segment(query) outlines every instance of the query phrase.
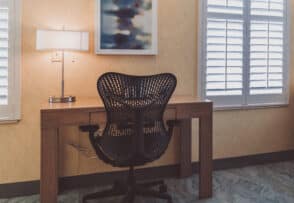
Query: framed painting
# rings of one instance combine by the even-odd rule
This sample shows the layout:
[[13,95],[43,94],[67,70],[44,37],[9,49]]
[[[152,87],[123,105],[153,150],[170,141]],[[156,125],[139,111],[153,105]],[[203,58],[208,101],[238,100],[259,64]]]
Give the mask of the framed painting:
[[157,0],[97,0],[96,31],[96,54],[121,55],[156,55],[158,51],[157,32]]

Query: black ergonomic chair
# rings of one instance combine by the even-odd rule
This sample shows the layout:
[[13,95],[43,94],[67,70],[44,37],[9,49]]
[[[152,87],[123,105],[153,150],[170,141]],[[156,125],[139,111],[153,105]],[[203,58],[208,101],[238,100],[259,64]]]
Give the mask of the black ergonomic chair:
[[[102,135],[94,134],[100,126],[81,126],[80,131],[89,132],[90,141],[98,157],[105,162],[115,167],[129,167],[129,176],[126,183],[115,183],[112,189],[95,193],[84,196],[83,201],[91,200],[108,197],[123,195],[122,203],[133,203],[136,195],[143,196],[153,197],[167,200],[171,203],[172,199],[167,193],[166,186],[163,181],[159,181],[147,183],[137,184],[134,173],[134,167],[143,165],[158,159],[163,155],[169,144],[173,131],[174,121],[167,121],[167,130],[163,120],[163,114],[169,100],[175,89],[177,81],[174,75],[167,73],[149,76],[133,76],[116,73],[106,73],[100,77],[97,83],[98,91],[104,103],[107,114],[107,123]],[[156,186],[159,186],[158,191],[149,189]]]

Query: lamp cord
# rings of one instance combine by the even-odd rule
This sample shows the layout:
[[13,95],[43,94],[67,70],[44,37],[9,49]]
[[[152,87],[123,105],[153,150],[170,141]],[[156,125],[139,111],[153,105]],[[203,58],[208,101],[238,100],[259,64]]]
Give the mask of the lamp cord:
[[65,64],[64,58],[65,60],[64,54],[64,50],[62,50],[62,74],[61,89],[61,97],[64,98],[64,62]]

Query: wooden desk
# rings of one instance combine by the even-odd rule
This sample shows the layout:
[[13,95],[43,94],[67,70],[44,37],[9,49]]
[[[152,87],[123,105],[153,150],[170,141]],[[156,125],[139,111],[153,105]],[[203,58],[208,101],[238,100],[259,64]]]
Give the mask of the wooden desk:
[[[41,110],[41,183],[40,187],[41,203],[56,203],[58,194],[58,180],[59,176],[58,171],[58,145],[59,128],[68,125],[78,125],[89,124],[90,115],[96,113],[101,117],[106,117],[104,105],[96,99],[86,99],[78,98],[77,102],[70,104],[46,104]],[[213,104],[209,101],[197,101],[196,99],[185,97],[175,97],[177,98],[172,98],[167,107],[166,112],[170,110],[176,113],[169,115],[170,114],[165,115],[165,119],[176,119],[180,121],[181,143],[181,150],[180,177],[187,177],[192,175],[191,152],[191,122],[192,118],[199,118],[199,173],[200,177],[199,186],[199,198],[208,198],[212,196],[212,120]]]

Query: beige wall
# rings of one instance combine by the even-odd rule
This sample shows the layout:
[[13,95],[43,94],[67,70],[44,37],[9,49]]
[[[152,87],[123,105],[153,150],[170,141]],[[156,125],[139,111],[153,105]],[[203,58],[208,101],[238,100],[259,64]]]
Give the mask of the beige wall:
[[[163,72],[173,72],[178,78],[179,83],[176,91],[176,95],[196,95],[197,89],[197,21],[198,9],[197,0],[159,0],[159,55],[155,57],[151,56],[98,56],[94,54],[93,40],[94,36],[94,0],[23,0],[23,26],[22,30],[23,42],[22,85],[22,120],[18,124],[0,125],[0,184],[5,183],[34,180],[39,179],[40,163],[40,118],[39,111],[41,103],[46,102],[47,96],[59,94],[60,69],[59,64],[52,64],[49,59],[52,53],[44,52],[36,52],[35,47],[35,32],[37,28],[48,28],[61,29],[64,24],[66,29],[86,30],[91,32],[91,53],[71,53],[66,56],[66,92],[81,97],[97,95],[95,84],[97,79],[105,71],[117,71],[135,74],[147,74]],[[293,109],[293,98],[289,107],[254,110],[223,111],[215,113],[214,122],[214,158],[239,156],[253,154],[277,151],[290,149],[294,149],[294,138],[291,120]],[[67,148],[62,150],[64,154],[61,175],[72,175],[97,171],[97,166],[101,172],[112,168],[96,160],[96,165],[87,166],[88,160],[84,160],[76,153]],[[163,158],[151,165],[171,164],[178,161],[178,139],[176,135],[167,153]],[[77,140],[79,139],[76,127],[61,130],[68,139]],[[197,160],[197,122],[195,121],[194,133],[193,160]],[[72,54],[76,55],[77,61],[72,64],[71,59]]]

